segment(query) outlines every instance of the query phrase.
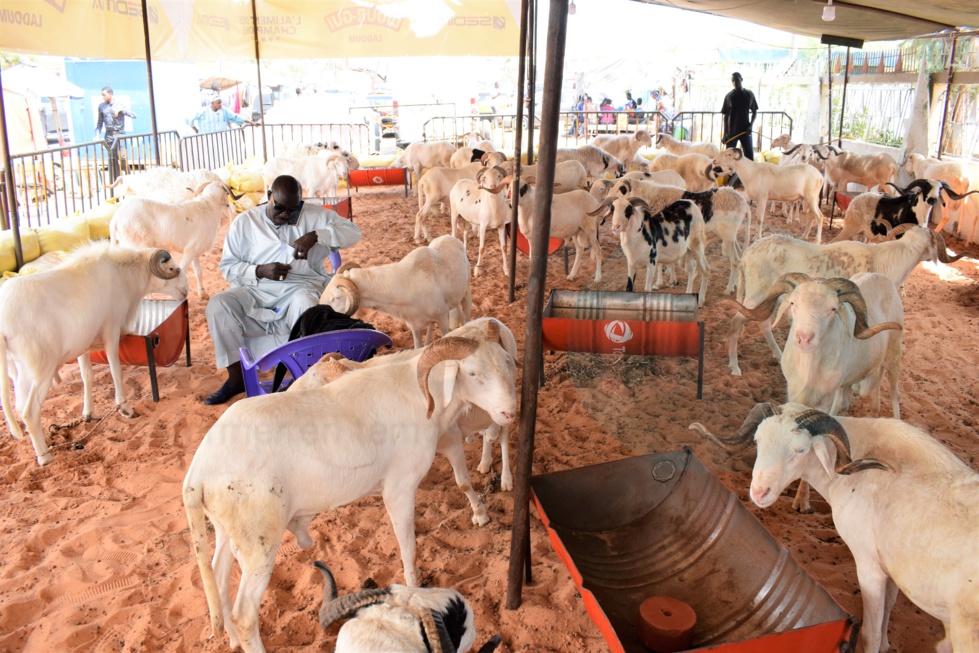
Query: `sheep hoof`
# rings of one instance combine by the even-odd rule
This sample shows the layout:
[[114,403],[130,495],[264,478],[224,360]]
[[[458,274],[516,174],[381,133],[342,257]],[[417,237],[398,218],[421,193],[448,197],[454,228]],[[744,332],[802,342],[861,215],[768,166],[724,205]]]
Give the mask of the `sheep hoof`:
[[482,508],[481,512],[475,513],[472,518],[472,523],[477,526],[481,526],[485,525],[490,522],[490,518],[486,513],[484,508]]
[[209,297],[208,293],[204,292],[206,293],[201,293],[200,292],[199,297],[201,301],[206,301],[210,298]]
[[802,514],[811,514],[815,511],[807,504],[803,506],[799,506],[793,501],[793,509]]
[[736,366],[731,368],[731,374],[734,376],[742,376],[742,373],[739,367]]
[[506,491],[508,492],[513,490],[513,480],[511,476],[502,477],[500,486],[502,491]]
[[478,266],[474,268],[473,272],[473,276],[475,277],[479,277],[479,268]]
[[477,467],[477,471],[482,474],[486,474],[490,472],[492,470],[492,466],[488,464],[486,465],[481,464]]
[[124,417],[131,419],[138,417],[138,416],[135,410],[127,404],[117,405],[117,411]]
[[38,465],[43,467],[53,461],[53,454],[49,451],[37,456]]
[[82,421],[86,422],[90,422],[92,419],[92,415],[89,411],[89,413],[84,413],[83,411],[82,420]]

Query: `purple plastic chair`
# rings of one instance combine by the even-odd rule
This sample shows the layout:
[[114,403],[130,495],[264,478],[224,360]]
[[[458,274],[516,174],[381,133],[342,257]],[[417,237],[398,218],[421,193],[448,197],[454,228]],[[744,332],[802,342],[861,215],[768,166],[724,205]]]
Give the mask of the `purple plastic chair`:
[[315,334],[293,340],[277,347],[254,361],[248,347],[240,347],[242,371],[247,396],[251,397],[271,393],[273,380],[259,381],[259,372],[273,370],[280,362],[286,367],[289,373],[283,381],[280,389],[284,389],[327,353],[336,352],[353,361],[362,362],[370,356],[372,351],[392,346],[392,340],[384,333],[369,329],[348,329]]

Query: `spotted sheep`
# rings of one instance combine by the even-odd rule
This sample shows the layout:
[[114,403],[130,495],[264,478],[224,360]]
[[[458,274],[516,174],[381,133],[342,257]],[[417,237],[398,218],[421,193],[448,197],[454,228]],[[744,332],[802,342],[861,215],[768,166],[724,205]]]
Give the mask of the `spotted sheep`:
[[941,199],[942,183],[937,181],[921,179],[914,181],[905,188],[899,190],[900,195],[890,196],[874,192],[863,193],[852,200],[844,216],[844,223],[840,233],[830,242],[837,242],[859,236],[869,240],[872,236],[886,236],[888,231],[901,224],[913,224],[924,227],[928,226],[930,214]]
[[[903,225],[891,231],[890,238],[904,233],[904,238],[876,244],[869,244],[849,241],[820,245],[783,235],[773,235],[757,241],[745,250],[739,262],[737,302],[749,310],[760,305],[777,279],[786,273],[799,272],[818,278],[840,277],[849,278],[860,272],[875,272],[885,276],[898,287],[902,285],[919,262],[936,260],[946,264],[959,260],[965,254],[949,257],[942,236],[925,228],[912,225]],[[733,317],[728,338],[729,365],[732,375],[741,375],[737,354],[737,340],[748,318],[737,312]],[[781,360],[782,353],[772,334],[772,325],[766,318],[758,323],[776,360]]]
[[701,284],[698,296],[698,304],[702,305],[705,298],[709,268],[704,252],[705,237],[703,216],[698,206],[691,200],[677,200],[659,212],[654,212],[644,200],[635,197],[607,200],[594,211],[591,215],[612,215],[612,232],[619,235],[621,246],[627,261],[627,291],[634,291],[636,273],[641,262],[647,265],[645,292],[653,290],[653,276],[657,263],[675,263],[685,258],[688,262],[688,278],[687,293],[693,293],[693,283],[698,269],[701,275]]
[[[461,593],[453,589],[432,587],[420,588],[396,584],[385,588],[367,587],[342,597],[338,596],[335,579],[327,566],[322,561],[315,561],[314,565],[322,574],[324,582],[324,594],[319,613],[320,626],[326,630],[339,620],[349,619],[339,630],[334,653],[467,653],[475,643],[476,633],[473,610]],[[501,644],[501,637],[495,634],[477,653],[491,653]]]
[[[558,163],[554,166],[554,179],[553,183],[555,195],[588,188],[587,182],[588,176],[586,169],[580,161],[574,160],[569,160]],[[538,169],[536,165],[521,165],[521,179],[538,177]],[[508,160],[500,166],[511,176],[515,174],[515,164],[514,160]],[[596,179],[594,183],[604,182],[609,180]]]
[[970,180],[966,165],[959,161],[943,161],[911,152],[902,164],[907,172],[917,179],[933,179],[941,182],[951,200],[947,206],[943,205],[943,213],[936,229],[940,233],[953,213],[957,218],[959,236],[969,236],[963,233],[964,221],[961,212],[963,206],[962,201],[966,196],[979,192],[979,190],[969,191]]
[[708,239],[720,239],[724,256],[728,258],[730,266],[728,285],[725,292],[729,294],[735,291],[737,264],[740,257],[740,248],[737,241],[737,235],[743,220],[748,219],[748,227],[750,231],[750,207],[742,195],[729,187],[715,188],[701,192],[688,191],[673,187],[653,185],[639,180],[624,178],[615,183],[609,191],[609,196],[613,198],[637,196],[646,201],[655,213],[676,200],[687,199],[696,202],[701,211],[705,225],[705,234]]

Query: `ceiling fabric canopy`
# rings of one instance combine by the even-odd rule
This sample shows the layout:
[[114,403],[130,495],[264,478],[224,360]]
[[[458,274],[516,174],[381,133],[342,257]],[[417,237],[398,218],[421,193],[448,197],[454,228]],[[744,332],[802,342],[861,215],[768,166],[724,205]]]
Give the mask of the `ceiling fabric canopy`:
[[822,12],[827,3],[822,0],[635,0],[640,2],[696,11],[742,20],[776,29],[817,38],[824,34],[872,41],[905,39],[954,28],[979,28],[979,0],[930,0],[926,2],[906,0],[857,0],[833,1],[836,17],[834,21],[822,21]]
[[[519,43],[519,0],[255,0],[261,58],[331,58],[437,56],[516,56]],[[0,0],[0,49],[22,53],[112,59],[145,59],[141,0]],[[250,0],[148,0],[147,11],[152,59],[171,61],[211,61],[255,59]]]

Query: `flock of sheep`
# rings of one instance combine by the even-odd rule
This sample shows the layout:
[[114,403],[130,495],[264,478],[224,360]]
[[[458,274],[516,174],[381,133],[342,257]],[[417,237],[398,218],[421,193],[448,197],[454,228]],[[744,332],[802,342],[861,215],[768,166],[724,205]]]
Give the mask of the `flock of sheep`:
[[[979,476],[924,432],[900,422],[899,392],[904,316],[899,288],[921,261],[951,262],[939,231],[929,229],[932,211],[969,190],[915,154],[906,165],[944,177],[919,179],[906,188],[885,188],[898,170],[894,161],[785,142],[785,165],[748,161],[739,152],[640,131],[557,152],[550,235],[575,245],[574,279],[586,251],[595,263],[594,281],[601,281],[601,225],[609,220],[627,261],[626,289],[634,290],[639,264],[646,265],[645,291],[661,285],[664,266],[675,281],[675,263],[688,271],[687,292],[700,275],[699,302],[704,303],[709,271],[704,249],[716,239],[730,265],[726,290],[736,310],[728,340],[731,372],[738,375],[737,340],[747,320],[757,321],[785,376],[789,404],[758,404],[735,436],[716,436],[699,424],[690,425],[729,449],[758,442],[750,498],[766,508],[795,480],[803,480],[794,506],[808,512],[808,484],[829,500],[839,533],[853,553],[864,598],[863,650],[887,650],[887,618],[898,589],[947,627],[943,651],[979,651]],[[498,230],[503,274],[508,275],[504,228],[517,202],[519,229],[529,238],[535,224],[536,169],[523,165],[519,187],[514,184],[514,161],[475,135],[461,147],[448,143],[412,143],[395,163],[417,174],[416,243],[429,241],[429,222],[440,204],[449,210],[451,232],[420,246],[399,261],[365,268],[349,262],[337,270],[319,301],[347,315],[368,307],[407,323],[415,348],[357,364],[331,355],[318,363],[287,391],[239,401],[225,411],[203,439],[185,476],[183,498],[215,635],[224,629],[232,648],[263,653],[258,614],[282,535],[291,530],[302,548],[313,544],[306,527],[316,515],[372,494],[381,494],[400,547],[406,584],[338,597],[329,568],[319,563],[325,583],[322,624],[352,617],[341,629],[336,651],[469,651],[476,639],[472,610],[455,590],[416,588],[415,493],[438,452],[445,454],[480,526],[490,519],[469,478],[462,441],[481,431],[485,442],[479,472],[490,471],[493,441],[502,442],[502,489],[512,489],[506,430],[517,416],[516,340],[506,325],[490,316],[471,320],[471,276],[480,275],[486,230]],[[198,259],[211,248],[234,195],[213,172],[154,171],[119,182],[136,195],[123,201],[111,224],[112,243],[85,245],[54,270],[8,281],[0,289],[0,381],[5,418],[15,438],[23,435],[16,414],[23,418],[41,466],[52,459],[40,419],[40,406],[61,364],[77,357],[85,386],[84,419],[91,415],[89,348],[106,348],[120,413],[132,418],[121,380],[117,341],[125,323],[147,292],[187,296],[186,266],[193,264],[199,297],[205,299]],[[262,172],[267,184],[281,173],[298,177],[309,196],[331,194],[357,160],[337,147],[317,145],[269,161]],[[826,181],[879,186],[851,202],[840,238],[822,246],[820,196]],[[768,201],[799,202],[816,227],[815,242],[778,235],[761,238]],[[852,393],[871,397],[876,409],[885,369],[894,419],[834,417],[848,409]],[[783,352],[771,330],[785,312],[792,320]],[[471,267],[465,242],[470,230],[480,235],[477,258]],[[737,174],[743,189],[716,186],[719,174]],[[241,583],[233,601],[229,586],[234,561],[241,567]],[[656,145],[666,150],[649,163],[638,151]],[[10,377],[14,379],[18,413],[11,408]],[[886,242],[858,242],[844,238],[879,236]],[[751,230],[751,202],[757,207],[757,234]],[[208,542],[206,520],[215,531],[213,555]],[[479,650],[488,653],[500,643],[498,635]],[[178,267],[167,250],[183,252]],[[44,313],[22,307],[45,305]]]

